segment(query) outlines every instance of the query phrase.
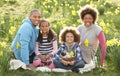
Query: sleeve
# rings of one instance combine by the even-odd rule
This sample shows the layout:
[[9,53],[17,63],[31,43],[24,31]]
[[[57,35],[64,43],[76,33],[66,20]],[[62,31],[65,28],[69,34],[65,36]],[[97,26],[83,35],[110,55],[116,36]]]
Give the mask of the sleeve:
[[64,50],[63,47],[60,47],[58,51],[55,55],[55,59],[60,60],[62,59],[61,56],[62,51]]
[[[20,37],[21,51],[21,56],[22,60],[25,64],[29,64],[29,45],[30,39],[32,35],[32,32],[29,27],[27,27],[23,25],[23,26],[20,31]],[[26,25],[27,25],[27,24],[26,23]]]
[[100,61],[100,65],[103,66],[104,61],[106,54],[106,46],[107,48],[106,44],[106,40],[103,32],[102,30],[98,36],[99,42],[100,42],[101,50]]
[[76,61],[78,61],[82,60],[82,56],[80,48],[80,46],[77,46],[76,49]]
[[40,53],[38,49],[39,45],[39,43],[37,41],[35,44],[35,49],[34,50],[36,55],[39,55]]
[[54,42],[53,40],[53,50],[51,54],[54,55],[56,53],[57,53],[58,50],[57,41],[56,39]]

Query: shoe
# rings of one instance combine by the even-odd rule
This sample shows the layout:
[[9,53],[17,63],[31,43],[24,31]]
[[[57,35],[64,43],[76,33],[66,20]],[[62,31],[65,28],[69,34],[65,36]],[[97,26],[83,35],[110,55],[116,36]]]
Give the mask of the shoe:
[[74,72],[79,73],[79,69],[78,68],[74,68],[70,70],[72,70],[72,72]]

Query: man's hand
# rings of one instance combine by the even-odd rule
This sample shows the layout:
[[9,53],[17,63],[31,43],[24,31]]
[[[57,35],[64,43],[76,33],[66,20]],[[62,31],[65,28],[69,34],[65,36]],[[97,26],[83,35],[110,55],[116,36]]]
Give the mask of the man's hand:
[[37,68],[33,65],[31,64],[30,64],[25,66],[27,67],[25,68],[32,69],[30,70],[35,69]]

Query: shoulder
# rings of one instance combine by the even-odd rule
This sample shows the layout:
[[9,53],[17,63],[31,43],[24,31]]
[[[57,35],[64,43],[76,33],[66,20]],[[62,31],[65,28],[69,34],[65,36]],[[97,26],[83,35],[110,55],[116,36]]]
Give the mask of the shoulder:
[[84,24],[82,24],[78,26],[77,29],[85,27],[84,26]]
[[62,43],[60,46],[60,48],[64,48],[65,47],[65,43]]
[[77,29],[81,34],[81,31],[86,27],[82,24],[78,26]]
[[99,25],[95,24],[94,23],[94,28],[93,28],[97,35],[102,31],[102,29]]
[[76,41],[74,45],[76,48],[79,48],[80,46]]
[[94,25],[93,23],[94,26],[92,27],[96,30],[102,30],[101,26],[99,26],[96,22]]

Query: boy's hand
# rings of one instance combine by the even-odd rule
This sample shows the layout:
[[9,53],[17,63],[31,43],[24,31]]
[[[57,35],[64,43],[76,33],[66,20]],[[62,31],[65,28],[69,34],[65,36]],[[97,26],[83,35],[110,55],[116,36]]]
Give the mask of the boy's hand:
[[68,64],[73,65],[75,64],[75,63],[74,59],[73,61],[72,61]]
[[65,65],[67,66],[68,64],[68,62],[62,59],[61,62]]

